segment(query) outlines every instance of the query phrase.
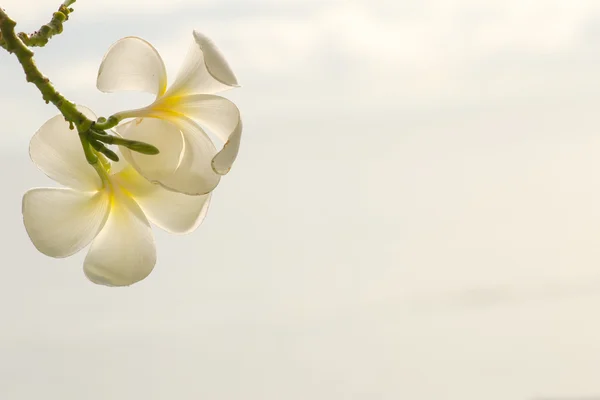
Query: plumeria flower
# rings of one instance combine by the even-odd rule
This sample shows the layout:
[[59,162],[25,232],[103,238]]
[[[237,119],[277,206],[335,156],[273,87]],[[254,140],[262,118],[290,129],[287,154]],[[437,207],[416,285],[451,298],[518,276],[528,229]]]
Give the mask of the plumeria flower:
[[[210,195],[191,196],[167,190],[146,180],[129,165],[122,161],[111,165],[99,154],[100,162],[96,169],[87,163],[77,132],[69,129],[69,125],[62,116],[56,116],[45,123],[33,137],[30,144],[30,155],[34,163],[51,178],[69,188],[35,188],[24,194],[22,208],[25,227],[35,247],[41,252],[52,257],[66,257],[76,253],[91,243],[84,265],[85,275],[95,283],[112,286],[127,286],[144,279],[153,270],[156,260],[156,251],[152,232],[149,221],[161,228],[172,233],[187,233],[196,229],[206,215]],[[90,114],[89,110],[81,111]]]
[[[118,119],[135,118],[119,126],[115,130],[126,139],[142,141],[154,145],[160,150],[160,154],[149,156],[122,149],[123,155],[138,172],[150,181],[171,190],[192,195],[201,195],[211,192],[218,184],[221,176],[229,171],[238,153],[243,128],[238,108],[230,101],[215,94],[238,86],[237,80],[227,62],[211,40],[198,32],[193,31],[194,40],[182,67],[172,85],[167,88],[167,77],[165,65],[157,50],[149,43],[139,37],[126,37],[113,44],[104,57],[98,72],[97,87],[104,92],[112,92],[133,90],[147,92],[156,96],[154,102],[146,107],[114,114]],[[224,143],[222,150],[218,151],[204,129],[214,134]]]

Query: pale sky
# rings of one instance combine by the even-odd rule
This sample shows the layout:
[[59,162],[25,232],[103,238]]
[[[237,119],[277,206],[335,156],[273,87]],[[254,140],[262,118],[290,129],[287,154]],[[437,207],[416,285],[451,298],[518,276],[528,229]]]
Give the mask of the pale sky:
[[[164,57],[171,78],[184,57],[195,28],[213,39],[228,59],[242,87],[226,94],[241,110],[245,128],[241,153],[232,171],[216,189],[207,219],[193,235],[173,236],[156,229],[158,264],[149,278],[129,288],[106,288],[89,283],[81,271],[85,252],[57,261],[35,251],[21,221],[21,195],[31,187],[54,185],[29,161],[27,145],[34,132],[56,112],[25,79],[15,58],[0,52],[0,163],[4,180],[0,235],[4,257],[0,267],[0,399],[15,400],[197,400],[443,400],[570,399],[600,396],[600,321],[600,125],[596,110],[600,97],[600,3],[593,0],[411,0],[204,0],[200,1],[78,0],[64,33],[36,52],[39,67],[68,98],[105,116],[127,107],[147,105],[148,96],[98,93],[94,78],[104,52],[119,38],[135,34],[153,43]],[[59,4],[57,0],[3,0],[1,5],[27,32],[39,28]]]

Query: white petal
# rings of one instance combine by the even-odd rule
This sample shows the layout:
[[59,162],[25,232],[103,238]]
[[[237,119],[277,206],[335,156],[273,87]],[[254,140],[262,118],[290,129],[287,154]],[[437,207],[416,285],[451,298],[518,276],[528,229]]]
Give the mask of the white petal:
[[168,190],[159,185],[153,184],[144,178],[130,166],[112,178],[132,196],[152,223],[171,233],[190,233],[200,225],[207,213],[210,199],[210,194],[198,196],[190,196]]
[[181,160],[177,169],[170,175],[157,182],[169,189],[178,192],[190,195],[201,195],[209,193],[217,186],[220,180],[220,176],[212,170],[211,162],[216,153],[215,146],[206,133],[194,122],[184,117],[180,117],[175,120],[183,133],[184,143],[184,148]]
[[182,152],[184,148],[184,141],[183,136],[179,128],[171,122],[165,120],[154,118],[141,118],[118,126],[115,130],[117,134],[127,139],[141,141],[153,145],[159,149],[159,154],[155,155],[147,155],[128,150],[127,148],[121,146],[120,150],[125,159],[131,164],[147,179],[153,182],[157,182],[173,174],[179,165]]
[[[128,149],[123,146],[119,146],[119,150],[123,156],[124,160],[119,161],[116,167],[125,167],[129,164],[133,166],[143,177],[154,183],[158,182],[174,173],[179,165],[183,151],[184,145],[183,135],[177,126],[168,121],[154,118],[141,118],[118,126],[115,130],[117,135],[127,139],[143,141],[152,145],[159,149],[160,153],[153,155],[142,154]],[[122,168],[113,170],[113,174],[118,173]]]
[[199,122],[199,124],[217,136],[225,143],[231,134],[239,124],[240,116],[239,110],[235,104],[229,100],[220,96],[203,94],[197,94],[173,98],[165,98],[158,101],[157,103],[147,110],[147,115],[152,115],[162,118],[169,118],[169,113],[178,113],[186,116]]
[[87,277],[94,283],[110,286],[127,286],[137,282],[148,276],[153,269],[156,262],[156,252],[153,235],[147,219],[138,205],[128,196],[117,189],[114,193],[110,215],[104,227],[93,242],[88,254],[84,262],[84,271]]
[[77,130],[69,130],[69,125],[62,116],[56,116],[45,123],[32,138],[30,144],[30,155],[33,162],[52,179],[64,185],[75,189],[86,190],[97,190],[102,187],[102,182],[94,168],[87,163]]
[[166,69],[163,61],[156,49],[149,43],[139,37],[126,37],[113,44],[105,55],[99,69],[97,80],[97,88],[101,91],[105,92],[128,91],[143,91],[160,96],[165,92],[167,85]]
[[108,216],[110,203],[109,194],[104,191],[94,193],[90,192],[85,193],[69,189],[36,188],[26,192],[23,197],[22,208],[24,224],[28,234],[36,248],[41,252],[52,257],[67,257],[77,252],[89,244],[102,228]]
[[222,149],[213,159],[211,164],[214,171],[220,175],[224,175],[228,173],[237,157],[239,150],[241,140],[242,126],[241,120],[240,119],[236,129],[232,133]]
[[214,94],[238,86],[237,79],[226,61],[224,57],[212,41],[201,33],[194,31],[194,41],[182,66],[174,82],[165,95],[166,96],[177,96],[202,93],[205,94]]
[[[156,118],[144,118],[123,126],[123,129],[119,129],[119,134],[126,138],[145,141],[158,147],[161,152],[157,155],[144,155],[122,148],[122,152],[127,160],[140,174],[150,181],[161,185],[170,190],[190,195],[203,195],[209,193],[219,184],[220,176],[212,170],[211,161],[217,153],[213,143],[205,132],[194,122],[186,117],[178,116],[170,116],[168,121]],[[178,149],[177,132],[182,136],[183,144],[181,154],[175,165],[174,149]],[[163,158],[158,158],[164,153]]]
[[95,121],[97,118],[96,114],[90,109],[88,107],[84,106],[78,104],[77,106],[76,104],[76,108],[89,119],[93,121]]
[[241,139],[242,123],[239,110],[235,104],[229,100],[219,96],[198,94],[179,97],[166,97],[160,100],[145,112],[149,115],[161,118],[170,118],[171,113],[178,113],[197,120],[200,124],[218,137],[225,143],[224,147],[214,158],[212,164],[214,171],[221,175],[228,173],[238,154]]
[[204,62],[209,73],[217,80],[230,87],[234,87],[238,86],[237,79],[224,57],[213,41],[203,34],[194,30],[193,35],[195,41],[204,54]]

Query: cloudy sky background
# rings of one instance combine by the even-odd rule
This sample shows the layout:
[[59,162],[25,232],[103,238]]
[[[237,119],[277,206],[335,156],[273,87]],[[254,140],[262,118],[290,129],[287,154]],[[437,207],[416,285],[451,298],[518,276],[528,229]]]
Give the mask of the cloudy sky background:
[[[188,236],[171,236],[156,230],[159,261],[150,277],[128,289],[101,288],[86,281],[81,267],[85,252],[65,260],[54,260],[35,252],[21,223],[20,204],[24,190],[53,184],[28,161],[28,139],[55,112],[25,80],[15,57],[0,53],[0,166],[3,172],[0,283],[0,398],[13,400],[194,399],[235,400],[427,399],[494,400],[599,396],[600,340],[600,123],[597,110],[600,97],[600,5],[597,1],[511,0],[356,0],[205,0],[201,1],[79,0],[63,34],[35,54],[40,68],[68,98],[105,115],[150,101],[146,95],[104,95],[95,89],[96,72],[105,50],[122,36],[139,35],[157,46],[172,77],[185,55],[194,28],[214,39],[230,62],[243,88],[227,93],[242,109],[245,131],[241,156],[216,191],[209,215],[199,230]],[[3,0],[0,5],[19,22],[18,30],[33,31],[46,21],[58,5],[56,0]]]

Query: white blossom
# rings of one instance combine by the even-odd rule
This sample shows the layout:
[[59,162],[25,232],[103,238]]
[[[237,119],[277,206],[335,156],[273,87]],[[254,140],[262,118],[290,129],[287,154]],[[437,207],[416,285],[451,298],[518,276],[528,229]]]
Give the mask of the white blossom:
[[[146,107],[117,113],[120,118],[134,119],[118,126],[115,130],[126,139],[137,140],[152,144],[160,150],[158,157],[140,154],[123,149],[123,155],[138,172],[152,182],[157,183],[170,190],[193,195],[208,194],[218,185],[221,175],[227,174],[237,156],[241,139],[242,125],[239,109],[230,101],[215,94],[238,86],[237,80],[221,53],[211,41],[199,32],[193,31],[194,40],[185,61],[172,85],[168,87],[165,65],[157,50],[149,43],[139,37],[126,37],[113,44],[104,57],[98,72],[97,87],[104,92],[114,92],[128,90],[144,91],[156,95],[155,101]],[[222,149],[218,151],[204,129],[212,133],[224,143]]]
[[147,181],[130,165],[123,161],[111,165],[99,154],[101,165],[96,169],[87,163],[77,132],[69,129],[69,125],[62,116],[56,116],[45,123],[33,137],[30,144],[30,154],[34,163],[51,178],[68,188],[36,188],[28,191],[23,198],[23,216],[26,229],[35,247],[41,252],[52,257],[66,257],[76,253],[91,243],[84,265],[84,273],[94,283],[112,286],[127,286],[144,279],[154,268],[156,261],[156,251],[152,232],[149,221],[171,233],[187,233],[197,228],[206,214],[211,194],[192,196],[168,190]]

